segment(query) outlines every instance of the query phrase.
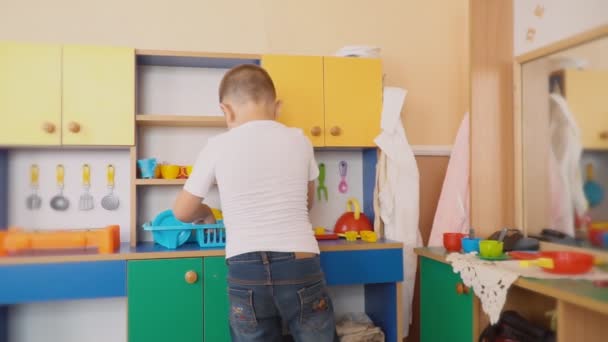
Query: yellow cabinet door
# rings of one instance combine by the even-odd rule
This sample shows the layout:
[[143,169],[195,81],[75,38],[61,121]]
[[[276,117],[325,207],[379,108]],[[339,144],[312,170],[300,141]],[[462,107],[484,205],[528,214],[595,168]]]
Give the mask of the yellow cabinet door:
[[301,128],[306,136],[308,136],[314,146],[324,146],[324,129],[323,80],[323,57],[306,56],[263,55],[262,60],[262,65],[269,73],[274,82],[278,98],[283,103],[277,120],[288,126]]
[[63,51],[63,145],[134,145],[135,95],[135,61],[134,50],[130,48],[102,47],[91,46],[64,46]]
[[8,146],[15,145],[59,145],[61,141],[61,47],[53,45],[12,43],[13,42],[0,42],[0,145]]
[[608,149],[608,71],[602,70],[589,70],[585,71],[575,70],[567,70],[565,73],[565,96],[569,106],[578,123],[582,137],[583,147],[587,149]]
[[375,146],[373,140],[380,132],[380,120],[382,108],[382,67],[380,59],[335,57],[324,57],[325,126],[325,145],[332,147],[366,147]]

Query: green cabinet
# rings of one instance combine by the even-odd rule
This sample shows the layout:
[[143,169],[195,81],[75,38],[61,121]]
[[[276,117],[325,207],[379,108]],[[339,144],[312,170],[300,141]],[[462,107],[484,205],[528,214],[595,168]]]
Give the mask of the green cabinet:
[[219,342],[230,341],[229,322],[229,305],[227,291],[227,268],[224,257],[206,257],[204,260],[204,280],[203,284],[204,290],[204,303],[203,307],[204,313],[204,342]]
[[128,324],[128,342],[165,342],[169,341],[192,342],[203,342],[203,260],[199,258],[184,258],[182,259],[166,259],[129,261],[127,268]]
[[420,280],[421,304],[420,311],[421,333],[421,342],[452,341],[473,341],[473,291],[465,288],[458,274],[453,273],[451,266],[425,257],[420,257]]

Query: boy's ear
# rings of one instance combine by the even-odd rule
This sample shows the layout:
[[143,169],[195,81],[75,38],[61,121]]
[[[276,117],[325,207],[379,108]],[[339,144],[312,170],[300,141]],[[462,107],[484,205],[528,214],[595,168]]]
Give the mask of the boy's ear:
[[226,122],[228,126],[236,120],[236,115],[231,105],[224,103],[220,103],[220,107],[223,112],[225,116]]
[[274,118],[276,121],[279,117],[281,113],[282,106],[282,102],[281,100],[277,100],[275,103],[274,114]]

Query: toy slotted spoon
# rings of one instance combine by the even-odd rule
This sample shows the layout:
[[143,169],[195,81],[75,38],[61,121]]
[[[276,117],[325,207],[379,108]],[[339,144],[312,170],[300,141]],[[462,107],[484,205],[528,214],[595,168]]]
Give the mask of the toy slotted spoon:
[[94,207],[94,199],[90,192],[91,183],[90,182],[90,167],[88,164],[84,164],[82,170],[82,183],[84,191],[80,197],[79,206],[79,210],[84,211],[92,210]]
[[102,198],[101,205],[105,209],[111,211],[116,210],[119,206],[119,201],[118,197],[114,195],[115,177],[115,170],[113,165],[110,163],[107,167],[107,184],[109,191],[107,195]]

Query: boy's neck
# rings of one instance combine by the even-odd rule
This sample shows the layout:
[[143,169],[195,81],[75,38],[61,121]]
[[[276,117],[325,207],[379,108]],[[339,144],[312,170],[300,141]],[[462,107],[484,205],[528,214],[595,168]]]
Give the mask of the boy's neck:
[[275,115],[265,106],[244,106],[238,109],[238,113],[236,116],[234,121],[228,124],[228,128],[234,128],[240,126],[244,124],[252,121],[269,120],[275,120]]

